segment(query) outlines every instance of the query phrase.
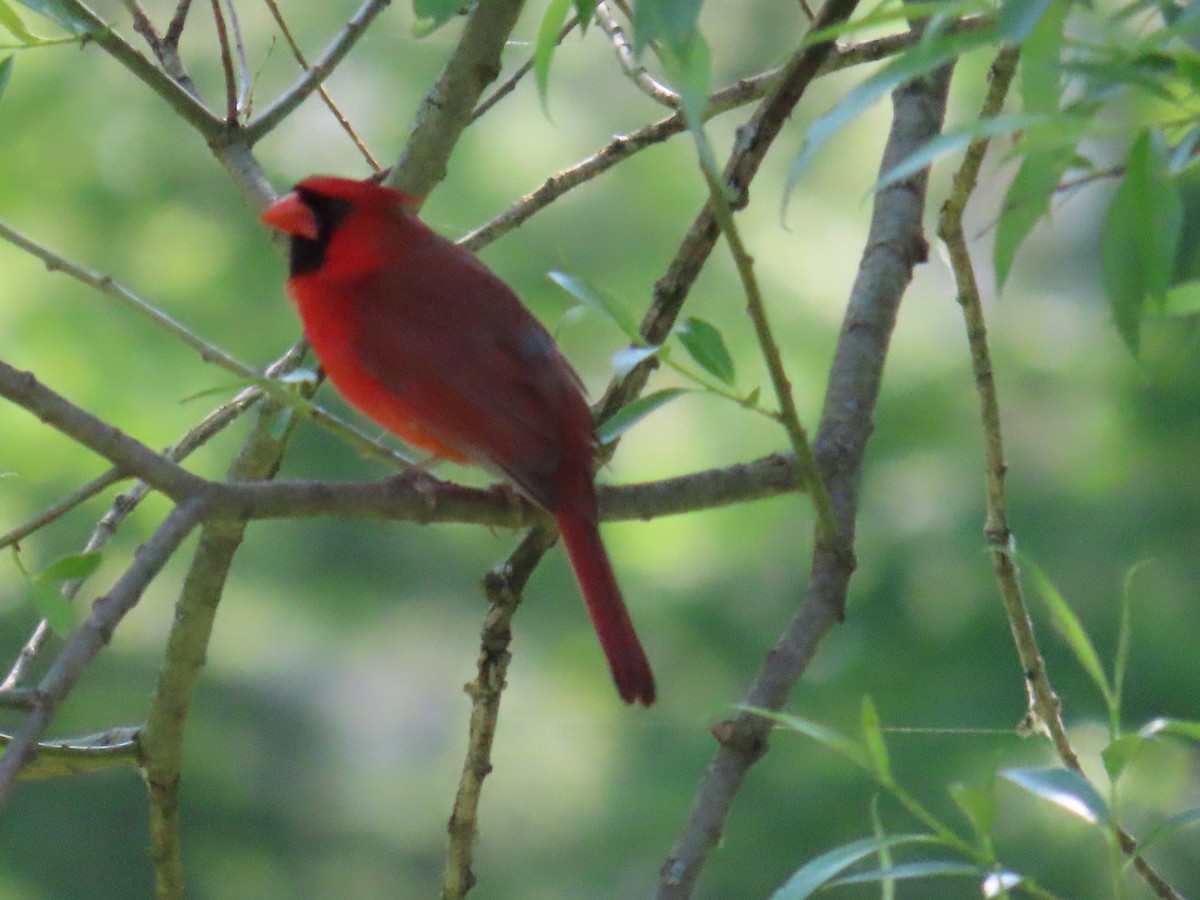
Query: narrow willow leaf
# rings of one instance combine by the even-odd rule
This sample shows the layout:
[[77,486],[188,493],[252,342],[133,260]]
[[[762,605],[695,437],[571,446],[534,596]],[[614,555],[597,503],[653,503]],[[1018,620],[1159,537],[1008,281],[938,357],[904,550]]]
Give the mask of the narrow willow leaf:
[[627,311],[612,298],[599,290],[580,277],[552,269],[547,275],[552,281],[581,303],[602,313],[613,322],[634,342],[640,342],[641,338],[637,325]]
[[852,884],[908,880],[938,876],[966,876],[978,878],[988,874],[988,870],[973,864],[957,860],[929,860],[895,865],[890,867],[850,874],[828,882],[830,887]]
[[574,0],[574,6],[579,22],[581,33],[585,33],[594,16],[597,0]]
[[1081,819],[1094,824],[1110,825],[1111,816],[1105,801],[1085,777],[1077,772],[1063,768],[1008,769],[1001,773],[1004,778],[1035,795],[1060,807]]
[[860,718],[864,744],[875,775],[882,782],[889,784],[893,781],[888,751],[877,711],[869,696],[864,696],[861,705]]
[[13,56],[8,56],[0,61],[0,96],[2,96],[10,78],[13,65]]
[[1032,574],[1056,628],[1064,638],[1082,667],[1097,687],[1110,709],[1113,702],[1113,695],[1096,650],[1081,621],[1047,575],[1035,564],[1023,555],[1020,562]]
[[639,53],[652,42],[680,45],[688,42],[696,30],[702,0],[637,0],[634,7],[634,51]]
[[834,108],[820,118],[808,129],[802,150],[790,167],[784,193],[784,205],[801,176],[824,145],[844,126],[872,106],[884,96],[904,83],[927,74],[942,65],[968,52],[991,44],[996,35],[989,29],[979,31],[955,34],[922,42],[898,56],[844,96]]
[[548,99],[548,84],[550,63],[558,43],[558,35],[573,4],[573,0],[551,0],[544,14],[536,36],[533,63],[535,78],[544,114],[549,118]]
[[1024,157],[1017,174],[1007,192],[998,224],[993,254],[998,291],[1003,288],[1018,250],[1036,224],[1049,210],[1055,189],[1074,159],[1074,152],[1068,148],[1030,149]]
[[675,332],[694,361],[708,373],[723,383],[732,386],[736,376],[735,365],[720,331],[708,322],[696,317],[689,317],[683,324],[676,327]]
[[43,39],[30,32],[16,11],[9,5],[8,0],[0,0],[0,26],[6,30],[22,44],[26,46],[33,46],[41,43]]
[[1140,329],[1146,298],[1163,303],[1174,271],[1175,256],[1182,225],[1182,205],[1177,189],[1167,176],[1166,151],[1159,137],[1144,129],[1134,141],[1126,161],[1125,174],[1111,202],[1105,224],[1102,245],[1102,269],[1103,281],[1118,329],[1135,356],[1140,348]]
[[867,772],[875,772],[866,753],[857,742],[822,724],[794,715],[766,710],[744,707],[748,711],[775,722],[781,727],[804,734],[849,760]]
[[1025,41],[1042,19],[1053,0],[1005,0],[997,17],[997,36],[1008,42],[1019,44]]
[[883,848],[906,844],[936,842],[932,836],[924,834],[909,834],[866,838],[837,847],[811,860],[794,873],[784,885],[771,896],[771,900],[805,900],[850,866],[867,857],[877,853]]
[[682,388],[668,388],[641,397],[624,406],[615,414],[600,424],[597,429],[597,439],[602,444],[610,444],[638,422],[664,405],[689,391]]
[[952,798],[971,824],[977,835],[984,837],[990,835],[997,815],[997,803],[993,791],[967,785],[956,783],[950,786],[949,790]]

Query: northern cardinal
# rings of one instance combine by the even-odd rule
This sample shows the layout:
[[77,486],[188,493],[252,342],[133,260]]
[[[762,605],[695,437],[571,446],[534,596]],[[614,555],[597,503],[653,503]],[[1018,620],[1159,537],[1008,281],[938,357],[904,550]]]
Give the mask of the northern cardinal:
[[594,485],[594,423],[578,377],[543,326],[525,309],[511,288],[470,252],[437,234],[417,218],[418,198],[373,183],[325,176],[308,177],[266,210],[261,221],[291,236],[289,292],[297,307],[309,342],[332,384],[357,409],[413,446],[454,462],[472,462],[509,478],[526,495],[554,516],[620,696],[628,703],[652,704],[656,694],[652,672],[628,613],[599,534]]

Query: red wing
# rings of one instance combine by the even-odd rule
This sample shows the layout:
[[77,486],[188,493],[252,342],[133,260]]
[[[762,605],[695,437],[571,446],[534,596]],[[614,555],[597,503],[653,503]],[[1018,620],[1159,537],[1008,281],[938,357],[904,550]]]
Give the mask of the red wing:
[[534,500],[552,510],[555,505],[554,476],[567,443],[574,445],[581,439],[591,444],[591,420],[576,377],[548,334],[505,285],[471,254],[438,238],[408,252],[402,260],[354,288],[356,340],[364,367],[409,406],[430,434],[480,464],[506,474]]

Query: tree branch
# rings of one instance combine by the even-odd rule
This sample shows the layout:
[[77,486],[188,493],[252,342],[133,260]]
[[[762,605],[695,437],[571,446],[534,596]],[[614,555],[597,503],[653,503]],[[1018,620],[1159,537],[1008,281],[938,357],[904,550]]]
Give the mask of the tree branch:
[[524,0],[480,0],[469,12],[462,34],[437,82],[425,98],[416,116],[415,123],[400,157],[384,183],[419,197],[427,196],[445,176],[448,159],[462,132],[470,121],[472,112],[483,91],[499,75],[501,54],[521,10]]
[[[915,265],[924,260],[927,248],[921,227],[928,173],[923,172],[883,189],[876,195],[869,235],[848,306],[830,375],[821,423],[814,446],[821,472],[830,491],[837,527],[836,535],[816,533],[808,594],[749,688],[745,702],[748,707],[779,710],[828,631],[842,618],[849,579],[854,567],[853,542],[862,462],[889,342],[899,304]],[[749,711],[713,728],[720,746],[700,784],[688,820],[661,870],[658,899],[690,897],[709,854],[719,840],[732,803],[750,767],[764,754],[771,723]],[[903,87],[893,95],[894,119],[880,169],[885,173],[940,131],[950,74],[945,69],[934,78]],[[828,3],[820,18],[828,16]]]

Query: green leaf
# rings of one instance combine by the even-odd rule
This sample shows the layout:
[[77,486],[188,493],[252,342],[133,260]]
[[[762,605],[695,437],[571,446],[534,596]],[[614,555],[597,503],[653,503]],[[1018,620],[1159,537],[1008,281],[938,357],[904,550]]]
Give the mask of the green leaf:
[[719,330],[708,322],[696,317],[689,317],[685,322],[674,329],[680,340],[694,361],[708,373],[723,383],[732,386],[736,376],[735,365]]
[[91,23],[66,7],[60,0],[17,0],[21,5],[53,21],[65,30],[76,36],[81,36],[90,32],[93,27]]
[[73,627],[75,616],[74,607],[60,591],[35,581],[30,584],[33,602],[39,616],[46,620],[55,634],[61,636],[67,635]]
[[1182,205],[1177,189],[1167,176],[1166,152],[1160,137],[1149,130],[1143,130],[1134,141],[1127,158],[1125,175],[1112,200],[1106,220],[1102,245],[1102,271],[1104,287],[1112,307],[1117,328],[1134,354],[1138,353],[1144,305],[1147,297],[1163,303],[1174,271],[1175,256],[1182,225]]
[[1042,19],[1053,0],[1005,0],[997,16],[997,37],[1009,43],[1020,44],[1028,38]]
[[579,26],[582,33],[586,33],[586,29],[594,17],[597,0],[574,0],[574,7],[580,24]]
[[1129,568],[1124,578],[1121,601],[1121,614],[1114,663],[1113,683],[1114,705],[1111,718],[1113,731],[1116,734],[1120,716],[1121,704],[1130,651],[1133,597],[1132,587],[1134,577],[1144,568],[1150,564],[1152,560],[1142,560]]
[[549,118],[548,99],[548,83],[550,62],[558,43],[558,35],[575,0],[551,0],[545,11],[536,36],[533,63],[535,78],[544,114]]
[[893,781],[888,751],[883,735],[878,713],[869,696],[863,696],[860,717],[864,743],[874,774],[882,782],[890,785]]
[[468,5],[464,0],[413,0],[413,10],[416,21],[413,26],[414,37],[421,38],[426,37],[454,17]]
[[0,25],[25,46],[31,46],[40,43],[44,40],[30,32],[18,14],[9,4],[6,0],[0,0]]
[[959,128],[940,134],[926,142],[907,157],[882,175],[870,191],[876,192],[893,183],[900,181],[925,168],[941,157],[965,148],[974,140],[1015,133],[1053,121],[1047,116],[1007,115],[977,120]]
[[688,42],[696,30],[702,0],[637,0],[634,9],[633,21],[634,31],[634,51],[638,54],[652,42],[657,41],[667,44],[682,45]]
[[866,838],[837,847],[811,860],[794,873],[784,885],[772,895],[771,900],[805,900],[847,868],[866,857],[878,853],[881,849],[904,844],[925,843],[937,843],[932,836],[924,834],[908,834]]
[[1071,5],[1061,0],[1054,0],[1048,3],[1024,4],[1010,0],[1001,12],[1001,21],[997,27],[1002,31],[1017,23],[1004,23],[1005,14],[1020,6],[1040,7],[1039,17],[1024,39],[1020,61],[1020,86],[1023,112],[1030,114],[1052,114],[1058,111],[1061,93],[1061,69],[1060,65],[1065,19]]
[[11,74],[14,59],[11,55],[0,60],[0,96],[2,96],[7,85]]
[[1111,822],[1111,816],[1105,801],[1085,777],[1077,772],[1063,768],[1023,768],[1005,770],[1001,774],[1008,780],[1033,794],[1058,806],[1089,823],[1108,826]]
[[1139,734],[1145,737],[1154,737],[1161,734],[1173,735],[1200,742],[1200,721],[1180,720],[1160,717],[1153,720],[1139,730]]
[[691,132],[702,134],[703,114],[711,91],[712,73],[711,54],[708,44],[700,33],[696,30],[686,42],[673,42],[664,48],[661,57],[666,75],[680,95],[681,106]]
[[1017,251],[1037,223],[1049,211],[1054,192],[1074,158],[1074,152],[1067,148],[1033,149],[1025,155],[1017,174],[1007,192],[998,224],[993,254],[998,291],[1002,290],[1009,274]]
[[36,580],[45,583],[58,583],[71,580],[87,578],[96,571],[102,560],[102,555],[100,551],[91,551],[66,555],[60,558],[40,572],[35,576]]
[[1112,782],[1117,782],[1125,770],[1144,746],[1146,738],[1139,734],[1126,734],[1112,741],[1100,752],[1106,773]]
[[1189,281],[1174,286],[1168,290],[1163,306],[1163,314],[1174,317],[1185,317],[1200,314],[1200,281]]
[[1053,624],[1062,635],[1084,670],[1091,678],[1101,693],[1108,708],[1112,708],[1114,698],[1098,655],[1081,621],[1045,573],[1033,562],[1022,556],[1020,561],[1031,573],[1048,608]]
[[635,424],[664,405],[689,391],[682,388],[668,388],[641,397],[625,405],[612,416],[600,424],[597,429],[597,439],[602,444],[610,444],[627,431]]
[[612,359],[614,374],[618,377],[624,377],[638,365],[646,359],[656,355],[662,350],[662,345],[646,347],[635,347],[627,348],[617,352]]
[[988,870],[974,864],[956,860],[929,860],[895,865],[890,867],[856,873],[844,876],[828,882],[830,887],[851,884],[907,880],[937,876],[968,876],[977,878],[990,873]]
[[612,298],[598,290],[582,278],[556,270],[551,270],[547,277],[581,303],[602,313],[613,322],[636,344],[642,340],[636,323],[627,311]]
[[990,835],[994,825],[997,813],[997,803],[993,791],[957,783],[950,785],[949,791],[952,798],[967,818],[978,835],[984,837]]
[[971,51],[989,45],[995,38],[990,28],[975,32],[961,33],[920,42],[914,47],[898,56],[844,96],[838,104],[809,127],[801,152],[790,167],[784,192],[785,202],[801,176],[820,150],[837,131],[873,105],[886,94],[903,84],[927,74],[938,67]]

